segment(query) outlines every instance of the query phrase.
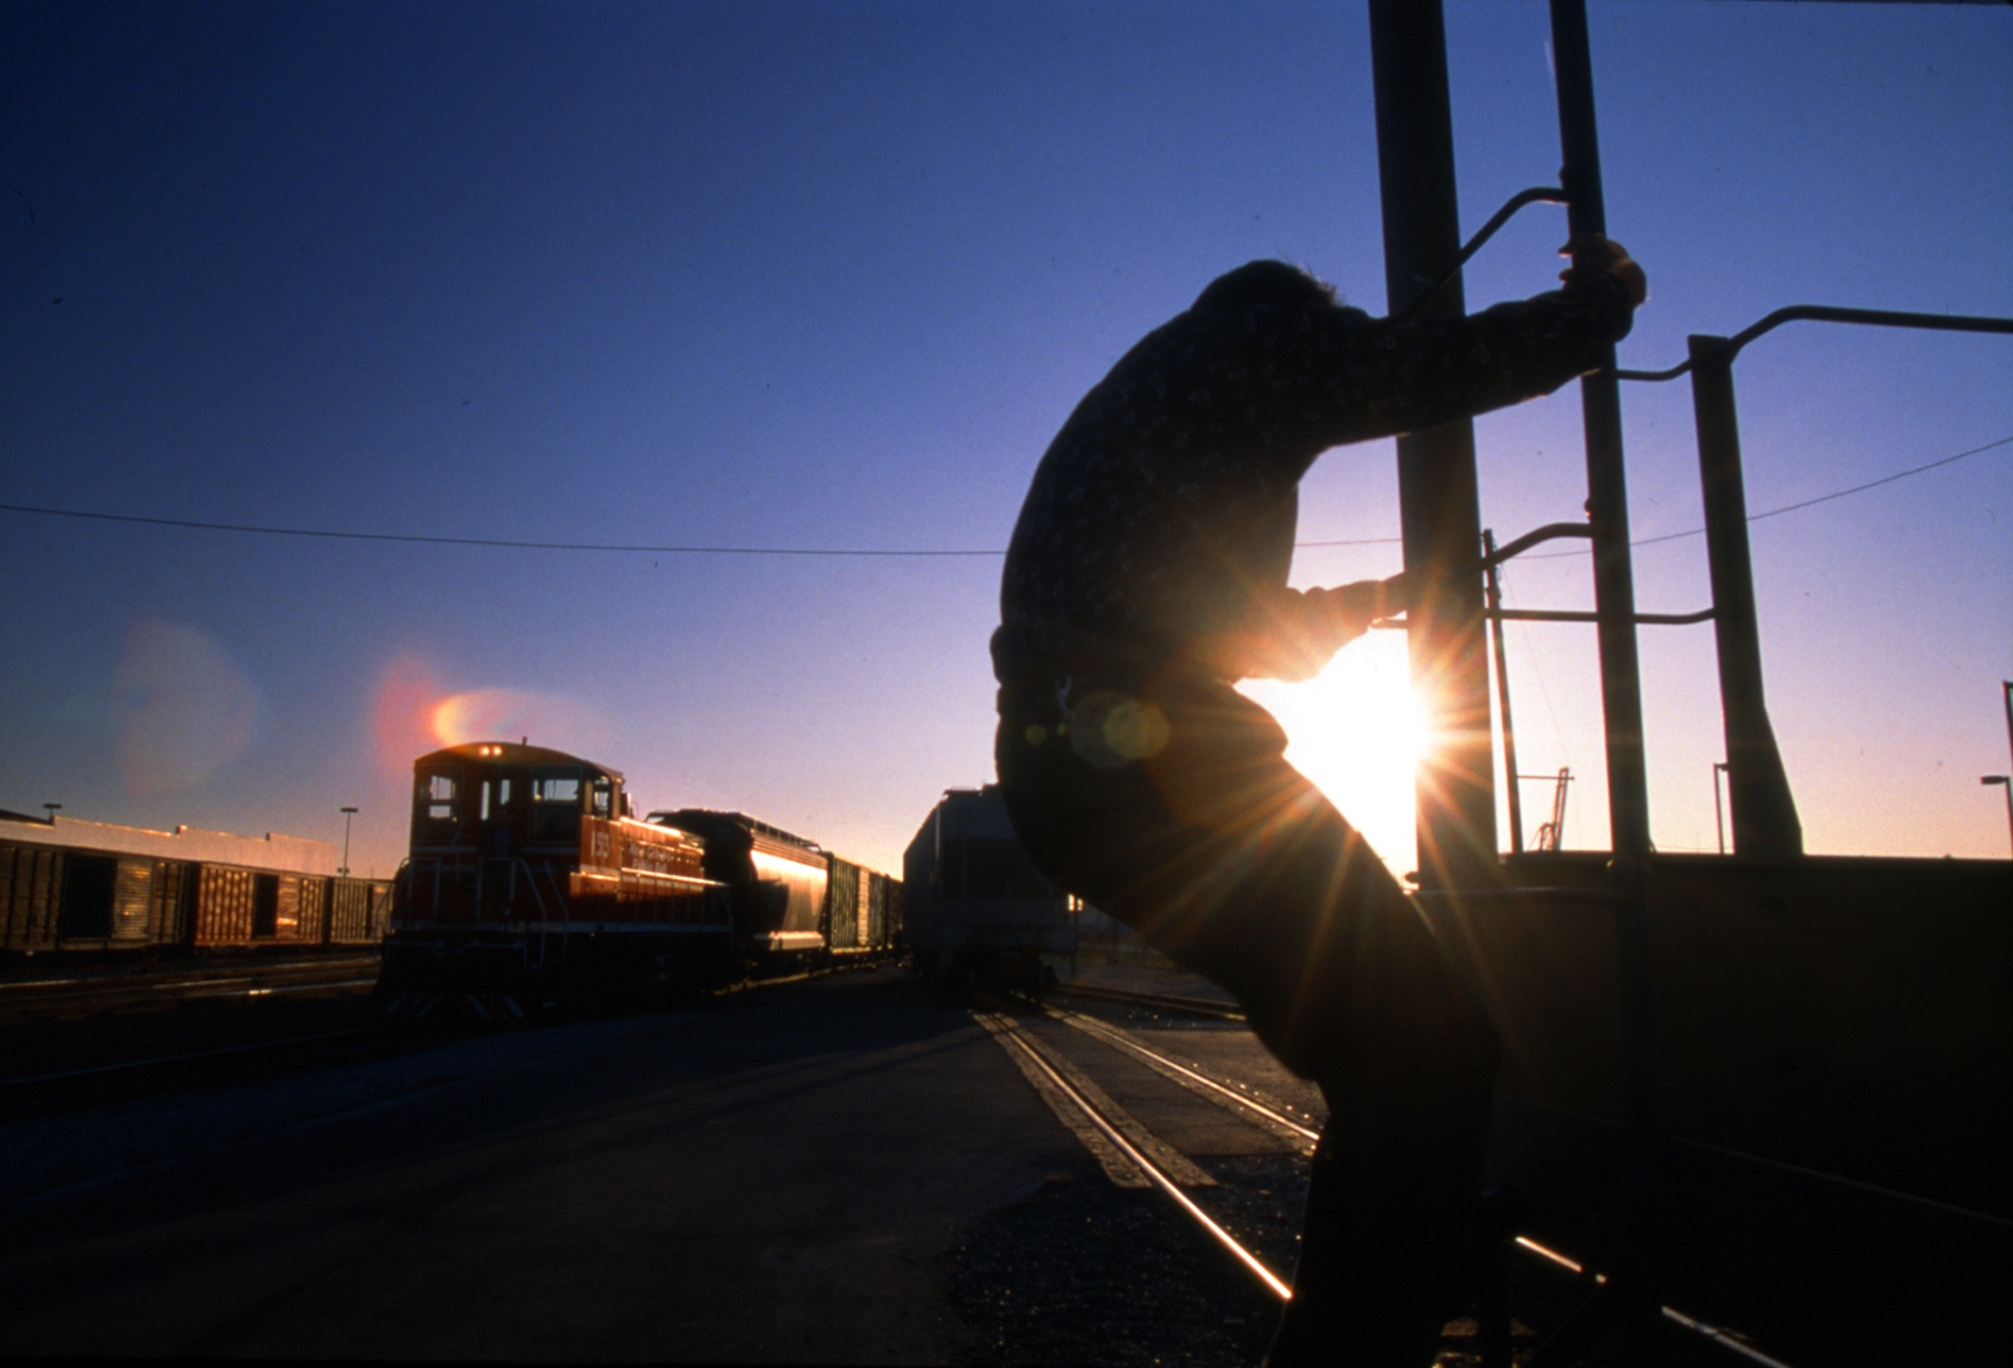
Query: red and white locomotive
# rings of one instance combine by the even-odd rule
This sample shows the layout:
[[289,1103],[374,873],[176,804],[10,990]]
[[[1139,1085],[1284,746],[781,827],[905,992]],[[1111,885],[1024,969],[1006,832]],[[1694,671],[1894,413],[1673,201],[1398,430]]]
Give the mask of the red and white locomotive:
[[[480,1013],[521,1015],[527,1006],[636,998],[657,987],[700,986],[770,965],[886,949],[892,942],[899,904],[898,884],[835,857],[817,845],[738,814],[690,810],[636,819],[620,772],[559,751],[523,744],[484,741],[435,751],[415,761],[410,856],[397,875],[379,995],[395,1005],[427,1010],[443,997],[464,999]],[[878,920],[860,915],[861,902],[883,909]]]

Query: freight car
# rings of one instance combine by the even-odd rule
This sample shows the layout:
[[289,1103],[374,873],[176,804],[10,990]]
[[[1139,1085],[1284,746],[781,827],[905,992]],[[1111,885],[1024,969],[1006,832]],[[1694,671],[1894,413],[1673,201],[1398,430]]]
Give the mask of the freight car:
[[840,960],[888,953],[893,948],[901,917],[901,884],[844,859],[811,841],[738,812],[688,809],[650,813],[648,821],[693,833],[705,840],[705,874],[727,887],[737,930],[736,949],[749,964]]
[[996,785],[947,791],[917,832],[904,854],[905,940],[917,972],[926,981],[958,993],[976,985],[1042,992],[1055,981],[1054,969],[1042,956],[1068,956],[1076,950],[1077,925],[1071,899],[1036,870],[1015,835]]
[[263,839],[178,826],[171,832],[0,811],[0,957],[9,960],[46,956],[119,960],[181,955],[302,951],[325,947],[375,946],[382,938],[389,918],[390,882],[338,876],[332,845],[269,833]]
[[889,907],[899,907],[884,878],[831,856],[817,845],[740,814],[691,810],[636,819],[621,773],[570,754],[525,744],[485,741],[438,750],[415,761],[410,854],[394,882],[394,907],[378,994],[394,1008],[427,1011],[446,997],[465,1002],[481,1015],[522,1016],[527,1006],[634,1001],[660,990],[689,989],[746,973],[870,951],[885,943]]

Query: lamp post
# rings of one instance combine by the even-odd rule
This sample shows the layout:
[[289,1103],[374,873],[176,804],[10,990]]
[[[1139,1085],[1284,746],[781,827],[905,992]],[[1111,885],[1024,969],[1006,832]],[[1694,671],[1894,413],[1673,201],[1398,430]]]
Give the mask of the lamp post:
[[1979,777],[1981,785],[1993,785],[2000,786],[2006,792],[2009,824],[2009,839],[2013,839],[2013,776],[2005,775],[1988,775]]
[[1726,855],[1726,845],[1721,792],[1721,774],[1730,770],[1730,762],[1714,762],[1712,768],[1715,805],[1715,816],[1718,839],[1719,854]]
[[359,809],[354,806],[344,806],[339,810],[345,815],[345,833],[342,864],[339,870],[340,877],[348,877],[350,872],[349,867],[349,853],[351,820]]

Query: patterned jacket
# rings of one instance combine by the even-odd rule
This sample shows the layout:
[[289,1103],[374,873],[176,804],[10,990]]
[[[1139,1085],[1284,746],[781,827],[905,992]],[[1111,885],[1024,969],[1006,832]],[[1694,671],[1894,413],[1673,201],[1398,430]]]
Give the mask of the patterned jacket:
[[992,642],[996,670],[1002,683],[1089,655],[1148,664],[1170,658],[1205,635],[1275,631],[1298,595],[1286,589],[1295,534],[1298,482],[1318,456],[1331,447],[1417,430],[1547,393],[1600,364],[1601,348],[1627,335],[1633,314],[1625,285],[1609,275],[1463,318],[1394,323],[1336,303],[1304,276],[1295,289],[1280,262],[1253,262],[1210,285],[1194,306],[1140,341],[1078,405],[1040,462],[1010,543],[1001,592],[1002,627]]

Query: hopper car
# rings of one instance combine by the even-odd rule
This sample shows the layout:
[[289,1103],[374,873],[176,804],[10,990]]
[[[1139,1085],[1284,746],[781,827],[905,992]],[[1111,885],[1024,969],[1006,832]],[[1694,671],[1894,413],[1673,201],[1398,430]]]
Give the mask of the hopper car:
[[[887,881],[804,840],[739,814],[692,810],[637,818],[621,772],[567,753],[525,744],[482,741],[438,750],[415,761],[410,853],[394,881],[393,908],[378,995],[394,1008],[426,1012],[443,999],[461,1000],[483,1016],[523,1016],[528,1007],[638,1000],[655,991],[688,989],[882,949],[898,898]],[[881,919],[863,928],[858,911],[862,890]]]
[[901,915],[901,883],[835,855],[814,842],[738,812],[688,809],[650,813],[648,822],[692,833],[704,840],[704,872],[726,889],[742,955],[776,963],[851,958],[888,951]]
[[1046,956],[1069,956],[1077,949],[1077,923],[1071,900],[1035,868],[1013,831],[997,786],[948,790],[920,827],[904,854],[905,944],[917,973],[927,982],[956,993],[979,986],[1043,993],[1056,979]]

